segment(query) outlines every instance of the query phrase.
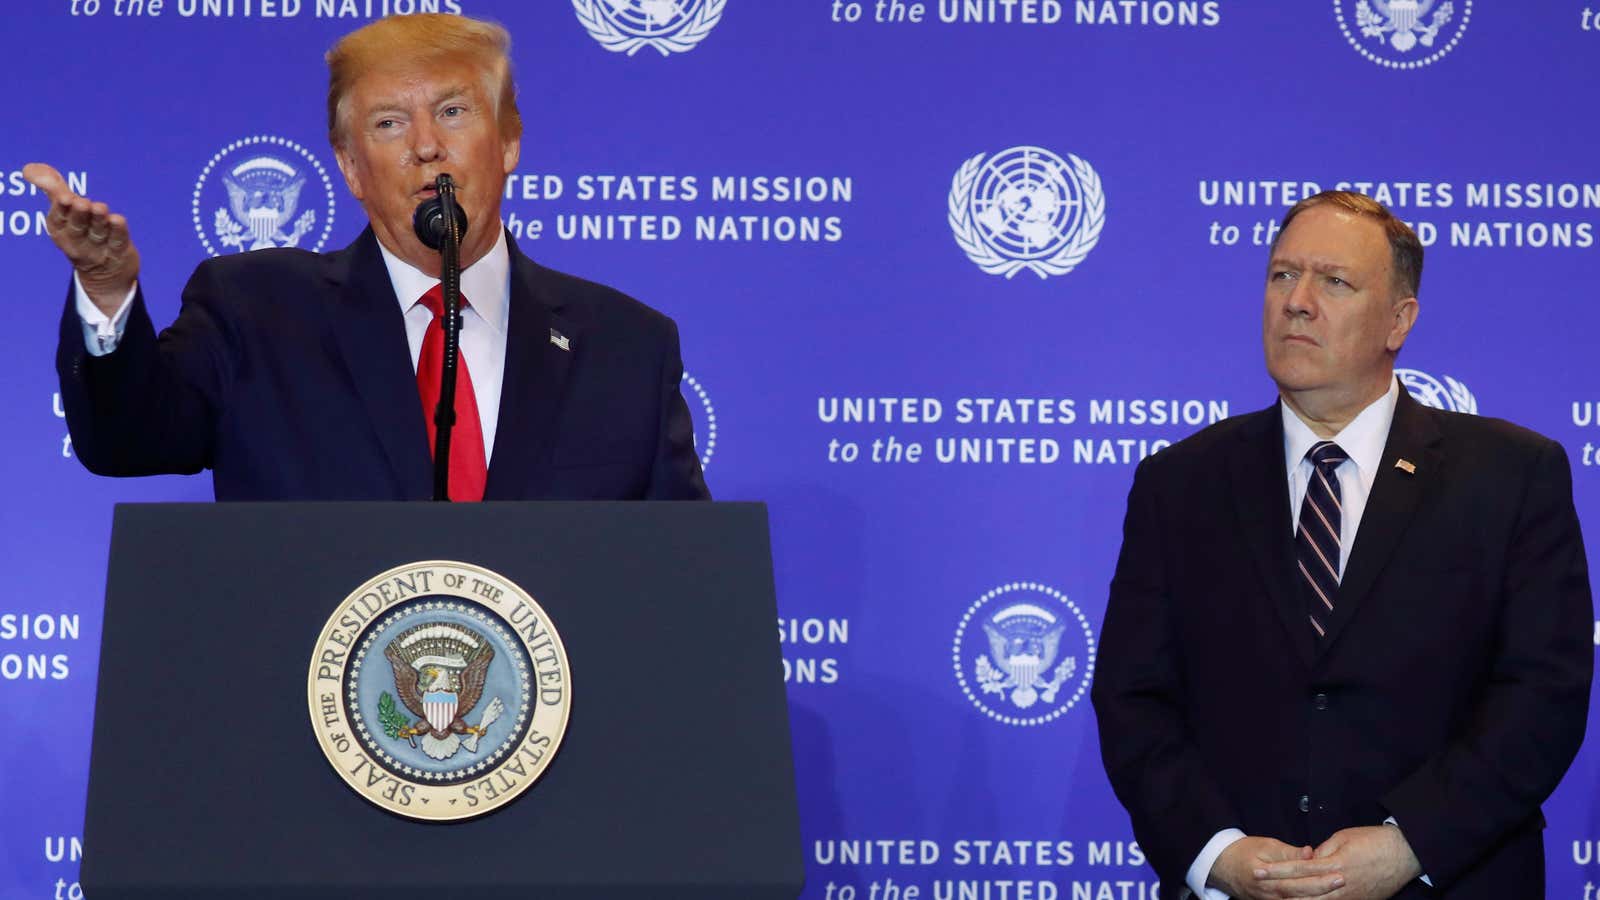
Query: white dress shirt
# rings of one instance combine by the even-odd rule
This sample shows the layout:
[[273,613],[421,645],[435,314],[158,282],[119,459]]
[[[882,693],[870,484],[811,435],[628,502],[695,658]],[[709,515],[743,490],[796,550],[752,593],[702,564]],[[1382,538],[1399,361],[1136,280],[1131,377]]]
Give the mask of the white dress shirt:
[[[460,348],[472,380],[483,436],[486,462],[492,459],[503,381],[509,318],[509,253],[503,226],[496,242],[488,254],[461,272],[461,292],[470,304],[463,309]],[[439,281],[398,258],[379,243],[379,247],[404,318],[413,370],[417,368],[423,337],[434,316],[419,299]],[[92,356],[102,356],[114,351],[120,342],[137,285],[131,290],[115,314],[107,317],[90,299],[74,273],[76,310],[83,324],[86,349]]]
[[[1366,407],[1332,439],[1349,458],[1334,470],[1339,485],[1341,506],[1339,574],[1342,578],[1372,486],[1375,481],[1398,401],[1398,380],[1391,378],[1388,392]],[[1299,513],[1314,467],[1306,455],[1313,445],[1322,440],[1286,403],[1281,403],[1285,459],[1289,490],[1291,535],[1297,526]],[[1229,828],[1218,832],[1203,848],[1186,874],[1186,886],[1193,895],[1209,900],[1227,900],[1227,895],[1218,889],[1206,887],[1206,882],[1216,861],[1227,847],[1247,836],[1240,828]]]

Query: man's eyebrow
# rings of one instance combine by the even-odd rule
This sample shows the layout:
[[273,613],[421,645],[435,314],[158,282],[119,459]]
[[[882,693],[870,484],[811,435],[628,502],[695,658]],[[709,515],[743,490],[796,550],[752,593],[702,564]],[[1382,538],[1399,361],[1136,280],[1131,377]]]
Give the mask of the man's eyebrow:
[[[365,111],[366,115],[381,113],[407,112],[407,104],[399,98],[383,98],[371,104]],[[468,94],[470,90],[469,86],[457,85],[443,88],[429,101],[429,105],[433,105]]]
[[364,114],[368,116],[381,113],[386,113],[405,112],[405,107],[400,101],[392,99],[385,99],[369,105],[364,111]]
[[470,89],[467,85],[457,85],[444,88],[435,94],[432,100],[433,105],[444,101],[461,97],[469,93]]
[[1347,264],[1319,257],[1304,258],[1275,255],[1269,260],[1269,268],[1288,267],[1340,274],[1347,274],[1353,271],[1352,267]]

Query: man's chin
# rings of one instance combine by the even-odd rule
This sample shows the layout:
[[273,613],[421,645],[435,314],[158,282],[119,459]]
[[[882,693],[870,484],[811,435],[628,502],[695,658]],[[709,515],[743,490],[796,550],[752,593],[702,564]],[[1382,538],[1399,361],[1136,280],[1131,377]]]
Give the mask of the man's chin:
[[1313,390],[1326,384],[1326,379],[1304,367],[1287,364],[1276,365],[1269,363],[1267,367],[1269,376],[1282,392],[1300,392]]

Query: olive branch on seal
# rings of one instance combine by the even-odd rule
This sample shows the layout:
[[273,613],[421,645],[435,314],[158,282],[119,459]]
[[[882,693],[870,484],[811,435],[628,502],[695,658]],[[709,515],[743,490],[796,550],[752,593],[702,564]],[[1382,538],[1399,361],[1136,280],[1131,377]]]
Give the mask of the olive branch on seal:
[[385,691],[380,696],[378,707],[380,725],[387,736],[396,739],[401,731],[409,727],[410,722],[407,716],[399,711],[392,695]]
[[706,0],[681,28],[670,35],[652,38],[628,34],[620,30],[598,10],[599,0],[572,0],[577,17],[591,36],[607,50],[632,56],[643,46],[652,46],[665,57],[675,52],[682,53],[692,49],[705,38],[720,20],[727,0]]

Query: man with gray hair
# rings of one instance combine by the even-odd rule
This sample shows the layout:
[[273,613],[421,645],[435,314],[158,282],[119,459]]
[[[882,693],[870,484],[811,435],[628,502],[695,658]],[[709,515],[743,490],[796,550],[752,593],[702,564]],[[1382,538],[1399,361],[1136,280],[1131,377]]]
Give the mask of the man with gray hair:
[[1266,272],[1263,336],[1267,369],[1280,395],[1274,407],[1221,422],[1143,461],[1130,491],[1121,556],[1112,582],[1093,693],[1105,766],[1141,845],[1171,897],[1543,897],[1542,805],[1568,768],[1583,738],[1593,666],[1590,589],[1566,456],[1559,444],[1509,423],[1422,407],[1398,386],[1393,363],[1417,319],[1423,249],[1412,230],[1379,204],[1357,193],[1325,192],[1300,202],[1286,214]]

